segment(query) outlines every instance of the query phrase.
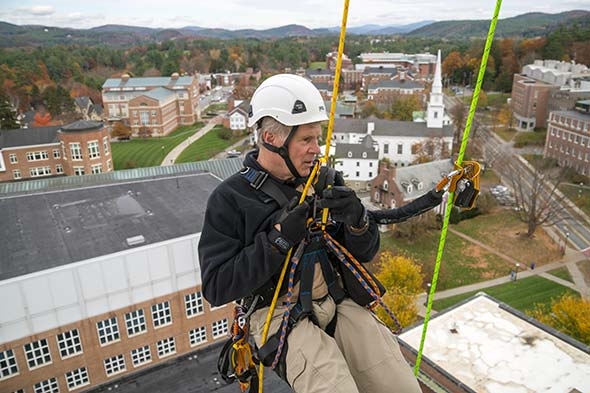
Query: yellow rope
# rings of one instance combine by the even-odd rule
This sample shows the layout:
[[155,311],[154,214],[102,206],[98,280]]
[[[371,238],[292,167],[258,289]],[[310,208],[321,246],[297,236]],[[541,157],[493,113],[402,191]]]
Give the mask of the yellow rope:
[[[465,151],[481,88],[496,27],[502,0],[497,0],[494,15],[491,21],[483,54],[480,66],[476,85],[472,97],[470,109],[463,136],[458,158],[456,164],[461,167]],[[426,334],[431,311],[433,298],[436,288],[441,261],[445,243],[451,209],[453,208],[454,192],[450,192],[448,198],[438,249],[433,278],[428,296],[427,307],[423,327],[421,339],[414,369],[414,374],[417,376],[419,372]]]
[[[322,163],[327,163],[329,152],[334,120],[341,68],[345,37],[347,18],[348,14],[349,0],[345,0],[341,29],[340,34],[337,61],[333,90],[326,143],[325,155],[319,160],[313,168],[304,187],[303,191],[299,200],[299,204],[304,201],[309,189],[313,183]],[[282,284],[287,271],[292,252],[290,248],[285,258],[274,295],[267,314],[261,340],[261,347],[265,344],[268,337],[268,333]],[[264,367],[261,362],[259,369],[259,387],[258,392],[262,393],[263,389]],[[327,209],[324,209],[323,214],[327,219]]]

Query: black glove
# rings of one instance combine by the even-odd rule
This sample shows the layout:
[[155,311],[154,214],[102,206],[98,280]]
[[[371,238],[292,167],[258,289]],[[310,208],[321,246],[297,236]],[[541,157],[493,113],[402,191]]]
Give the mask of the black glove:
[[355,228],[360,228],[365,226],[366,222],[366,210],[353,190],[345,186],[336,186],[326,189],[322,193],[322,197],[318,202],[317,206],[321,208],[329,208],[333,220],[344,223]]
[[273,227],[268,236],[271,243],[283,253],[287,253],[289,249],[300,242],[307,235],[307,220],[310,209],[309,203],[305,201],[298,205],[298,198],[296,197],[291,200],[289,204],[281,213],[276,223],[280,225],[280,231]]

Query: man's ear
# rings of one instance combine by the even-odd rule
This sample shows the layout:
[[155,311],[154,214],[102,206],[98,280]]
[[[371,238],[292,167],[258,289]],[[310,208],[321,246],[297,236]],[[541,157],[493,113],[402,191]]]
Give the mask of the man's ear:
[[263,142],[274,146],[275,145],[274,143],[276,140],[276,135],[273,133],[266,131],[261,131],[263,132],[262,137]]

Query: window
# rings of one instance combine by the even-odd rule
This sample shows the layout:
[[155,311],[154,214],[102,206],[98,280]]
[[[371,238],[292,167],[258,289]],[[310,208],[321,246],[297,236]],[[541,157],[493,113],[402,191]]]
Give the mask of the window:
[[218,321],[213,322],[212,325],[212,332],[213,338],[217,338],[226,335],[228,331],[228,323],[227,319],[223,319]]
[[18,368],[16,360],[14,353],[12,349],[5,350],[7,351],[0,352],[0,380],[18,374]]
[[170,305],[168,301],[152,305],[152,315],[153,323],[155,328],[161,327],[169,324],[172,322],[171,318],[171,314]]
[[157,342],[157,348],[158,356],[161,358],[168,356],[175,353],[176,351],[175,345],[175,341],[173,337],[169,337],[169,338],[161,340]]
[[348,158],[352,158],[353,155],[351,151],[349,151],[348,153],[347,151],[347,156]]
[[59,393],[59,386],[56,378],[50,378],[50,379],[36,383],[34,386],[34,392],[37,393]]
[[19,169],[15,169],[11,172],[13,172],[13,179],[17,180],[22,178],[21,173]]
[[91,173],[93,174],[97,174],[102,173],[102,164],[93,164],[95,165],[91,165]]
[[200,314],[204,312],[203,300],[201,292],[196,292],[185,295],[185,300],[186,316],[191,317]]
[[74,160],[82,160],[82,151],[80,143],[70,143],[69,146],[70,144],[71,159]]
[[149,123],[149,112],[147,111],[140,111],[140,123],[143,125],[148,125]]
[[398,144],[397,147],[397,154],[403,154],[403,144]]
[[26,356],[29,369],[33,369],[35,368],[51,362],[51,357],[47,339],[42,339],[37,341],[30,343],[24,345],[24,351]]
[[207,341],[206,332],[206,330],[204,326],[190,330],[188,334],[189,336],[189,340],[191,347],[194,346],[201,344]]
[[146,322],[144,313],[143,309],[138,309],[125,314],[125,319],[127,332],[128,336],[131,336],[146,332]]
[[360,162],[357,161],[356,164],[357,167],[360,167]]
[[360,177],[360,173],[361,172],[357,171],[356,170],[355,175],[357,178]]
[[111,160],[107,160],[107,171],[110,171],[112,169],[112,165]]
[[73,167],[74,173],[74,175],[79,176],[83,176],[85,173],[84,167],[79,166],[75,166]]
[[57,342],[60,355],[62,359],[78,354],[83,352],[79,333],[77,329],[74,329],[57,335]]
[[107,376],[111,376],[126,370],[125,361],[123,354],[121,354],[104,360],[104,364],[105,370]]
[[65,374],[66,380],[67,385],[69,390],[73,390],[78,388],[90,384],[87,369],[84,367],[78,369],[70,371]]
[[362,153],[362,158],[367,158],[367,153],[365,152]]
[[35,152],[28,152],[26,153],[27,159],[27,161],[34,161],[45,160],[49,159],[49,156],[47,151],[39,151]]
[[9,157],[10,163],[13,164],[14,164],[18,163],[18,159],[16,154],[10,154]]
[[134,349],[131,352],[131,357],[134,367],[137,367],[144,364],[151,362],[151,353],[149,345],[140,348]]
[[119,330],[116,317],[111,318],[103,320],[97,323],[97,329],[99,340],[101,345],[103,345],[116,341],[120,340]]
[[108,155],[109,153],[109,149],[110,145],[109,144],[109,140],[107,136],[106,136],[104,137],[103,138],[103,148],[105,155]]
[[88,150],[89,158],[94,159],[94,158],[98,158],[100,157],[100,153],[98,141],[92,141],[88,142]]
[[389,144],[384,144],[383,149],[384,154],[389,154]]
[[55,159],[59,159],[61,156],[60,150],[58,149],[53,149],[53,158]]
[[63,166],[60,164],[56,164],[56,168],[55,166],[56,172],[58,174],[62,174],[64,173]]
[[44,167],[30,168],[30,176],[33,177],[38,177],[47,176],[51,175],[51,167],[47,166]]

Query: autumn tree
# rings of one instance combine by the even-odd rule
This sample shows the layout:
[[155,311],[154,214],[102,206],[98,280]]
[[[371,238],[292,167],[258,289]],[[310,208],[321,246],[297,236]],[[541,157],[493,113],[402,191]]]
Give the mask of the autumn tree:
[[41,127],[49,125],[51,121],[51,114],[43,110],[43,111],[36,112],[34,116],[34,125],[37,127]]
[[533,317],[559,331],[566,334],[587,345],[590,345],[590,300],[569,294],[565,294],[560,298],[552,302],[548,311],[546,307],[538,304],[531,313]]
[[9,102],[8,98],[0,93],[0,129],[15,129],[19,128],[19,124],[17,123],[16,114],[15,110]]
[[412,164],[419,164],[449,158],[451,153],[448,145],[443,138],[437,137],[432,137],[411,146],[412,152],[416,157]]
[[[424,291],[422,287],[423,277],[420,266],[408,257],[402,256],[396,256],[388,252],[382,252],[379,257],[377,278],[383,284],[387,291],[383,298],[384,303],[391,309],[403,327],[411,325],[417,320],[417,308],[416,304],[417,296]],[[387,314],[382,308],[377,308],[377,315],[390,327],[394,327],[393,322]]]
[[391,106],[387,117],[392,120],[407,121],[413,121],[413,112],[418,111],[422,109],[419,96],[416,94],[411,94],[407,95],[400,94],[396,98]]
[[131,137],[132,131],[129,127],[120,122],[115,122],[112,128],[111,135],[111,137],[121,139],[128,139]]
[[500,165],[505,165],[506,180],[511,184],[514,194],[517,218],[527,225],[526,237],[532,238],[539,226],[552,226],[562,221],[562,203],[564,198],[563,194],[558,193],[558,188],[565,177],[565,171],[556,165],[555,160],[543,158],[536,158],[530,161],[529,165],[521,161],[520,156],[506,157],[495,161]]
[[138,129],[138,137],[143,138],[147,138],[152,136],[153,130],[150,128],[146,126],[143,126]]

